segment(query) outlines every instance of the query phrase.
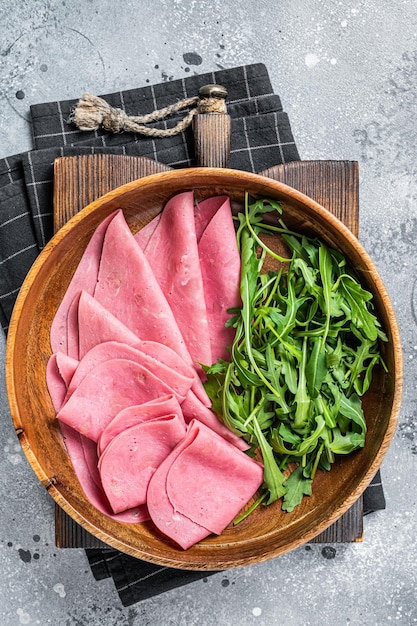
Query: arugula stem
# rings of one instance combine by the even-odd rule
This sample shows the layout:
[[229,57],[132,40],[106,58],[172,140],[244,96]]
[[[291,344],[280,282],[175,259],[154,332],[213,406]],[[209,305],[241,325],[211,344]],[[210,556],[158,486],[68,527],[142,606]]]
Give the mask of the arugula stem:
[[252,505],[243,513],[239,516],[233,521],[233,525],[237,525],[249,516],[265,499],[267,495],[267,494],[266,490],[262,495],[260,495]]
[[253,238],[261,248],[271,256],[278,261],[286,263],[291,261],[291,259],[283,257],[277,254],[268,247],[259,237],[252,226],[249,217],[249,213],[248,209],[249,205],[248,199],[248,195],[246,193],[245,210],[245,219],[247,228]]
[[[273,289],[271,289],[266,301],[265,301],[264,305],[265,307],[269,307],[272,299],[275,295],[278,287],[280,283],[283,271],[282,268],[281,268],[275,277],[275,283]],[[273,277],[272,277],[268,284],[273,280]]]
[[[256,419],[256,414],[263,403],[263,402],[262,398],[255,407],[253,407],[251,411],[243,425],[242,425],[244,429],[247,429],[249,423],[255,419]],[[251,395],[254,395],[254,388],[252,387],[251,391]]]
[[320,458],[324,449],[324,442],[322,442],[316,455],[314,463],[311,472],[311,479],[314,479],[320,460]]
[[296,357],[300,361],[302,357],[302,351],[295,347],[294,345],[290,344],[284,340],[278,332],[270,325],[268,325],[267,328],[279,341],[286,349],[289,353]]

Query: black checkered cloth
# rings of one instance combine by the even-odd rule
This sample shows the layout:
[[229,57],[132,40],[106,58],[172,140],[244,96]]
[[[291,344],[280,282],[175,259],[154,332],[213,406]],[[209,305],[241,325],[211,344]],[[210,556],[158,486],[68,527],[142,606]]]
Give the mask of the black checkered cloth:
[[[32,151],[0,159],[0,322],[6,334],[15,299],[28,270],[53,233],[53,164],[56,157],[100,152],[141,156],[145,156],[175,168],[195,166],[194,142],[191,129],[172,137],[155,139],[128,133],[112,135],[102,130],[83,132],[74,127],[68,119],[80,93],[77,99],[33,105],[30,110],[34,147]],[[228,88],[227,111],[232,118],[232,142],[228,167],[254,172],[299,159],[288,116],[283,110],[280,98],[273,91],[266,67],[262,63],[191,76],[154,85],[102,95],[111,106],[121,108],[129,115],[141,115],[196,95],[202,85],[219,84]],[[97,580],[111,576],[123,605],[127,606],[177,587],[205,577],[215,572],[184,571],[150,564],[110,549],[90,549],[86,551],[93,574]],[[386,507],[379,472],[363,497],[365,513]],[[182,116],[178,115],[153,126],[168,128],[176,124]]]

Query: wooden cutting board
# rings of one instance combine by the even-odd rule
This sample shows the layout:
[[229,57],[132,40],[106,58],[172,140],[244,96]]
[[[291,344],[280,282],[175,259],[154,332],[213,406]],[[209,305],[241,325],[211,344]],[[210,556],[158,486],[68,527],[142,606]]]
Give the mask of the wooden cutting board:
[[[82,208],[110,190],[141,177],[172,169],[145,157],[103,154],[63,157],[56,160],[54,167],[54,226],[56,231]],[[347,161],[300,161],[272,167],[259,173],[265,176],[284,183],[308,195],[335,215],[357,236],[359,228],[358,167],[357,162]],[[339,520],[313,540],[316,543],[343,543],[361,541],[363,537],[363,502],[361,497]],[[55,545],[60,548],[104,548],[108,546],[82,528],[56,504],[55,511]]]

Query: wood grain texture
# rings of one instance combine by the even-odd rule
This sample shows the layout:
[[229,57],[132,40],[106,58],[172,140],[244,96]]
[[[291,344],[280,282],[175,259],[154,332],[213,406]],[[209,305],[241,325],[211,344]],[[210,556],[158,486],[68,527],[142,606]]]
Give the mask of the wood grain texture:
[[[363,540],[363,514],[362,497],[360,497],[340,519],[335,521],[331,526],[317,536],[311,539],[309,543],[327,544],[332,543],[344,543],[359,542]],[[55,504],[55,543],[56,547],[65,549],[78,548],[108,548],[109,546],[98,538],[90,533],[69,516],[64,510]]]
[[296,189],[310,197],[330,211],[348,227],[353,234],[357,237],[359,233],[359,186],[358,163],[353,161],[312,161],[292,162],[284,165],[280,165],[264,170],[262,174]]
[[226,114],[221,114],[214,113],[210,114],[196,114],[193,119],[194,140],[196,160],[199,166],[208,167],[217,167],[222,168],[227,167],[228,160],[230,155],[232,126],[231,117]]
[[141,177],[172,169],[145,157],[105,154],[95,154],[93,155],[80,155],[69,157],[62,157],[55,160],[54,165],[54,232],[56,232],[71,218],[83,208],[101,196],[118,187]]
[[[208,167],[167,171],[135,180],[108,193],[92,203],[63,226],[45,248],[30,271],[17,300],[9,331],[6,355],[6,381],[12,418],[24,451],[35,473],[59,506],[88,532],[104,543],[136,557],[166,566],[198,570],[215,570],[239,567],[280,555],[311,541],[342,517],[360,497],[384,458],[395,431],[400,407],[402,380],[401,347],[397,323],[388,295],[372,261],[355,237],[332,213],[298,191],[274,179],[245,172]],[[368,425],[368,434],[364,449],[337,461],[330,472],[316,476],[313,494],[291,513],[282,512],[279,503],[259,508],[236,527],[229,527],[218,537],[213,536],[183,552],[161,537],[152,524],[120,524],[101,514],[87,500],[74,475],[57,423],[45,381],[45,367],[50,354],[49,332],[52,319],[91,235],[102,220],[117,208],[121,208],[133,233],[159,213],[168,198],[187,189],[192,189],[198,199],[217,194],[227,194],[231,198],[233,210],[240,210],[247,190],[253,197],[273,197],[284,205],[287,226],[321,237],[348,257],[374,297],[376,311],[389,337],[383,355],[389,371],[378,370],[364,401],[364,410]]]

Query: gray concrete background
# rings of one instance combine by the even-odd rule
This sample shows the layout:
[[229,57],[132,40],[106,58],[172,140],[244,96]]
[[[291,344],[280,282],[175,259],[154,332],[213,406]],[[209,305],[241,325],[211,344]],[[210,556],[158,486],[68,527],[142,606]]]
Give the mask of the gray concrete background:
[[[302,159],[352,159],[360,162],[361,240],[375,260],[396,308],[402,336],[405,365],[405,390],[399,426],[382,468],[387,508],[366,518],[364,543],[334,546],[333,559],[325,558],[320,545],[300,549],[260,565],[221,574],[124,609],[110,580],[94,582],[83,550],[56,550],[53,535],[53,503],[33,474],[13,433],[6,399],[3,372],[0,382],[0,511],[0,626],[20,624],[87,625],[288,626],[417,624],[416,403],[416,366],[417,360],[415,266],[417,242],[417,121],[417,5],[415,0],[343,0],[263,0],[251,1],[191,0],[114,1],[104,0],[0,0],[0,158],[32,148],[27,117],[30,103],[79,97],[84,90],[101,93],[179,78],[187,74],[264,61],[289,117]],[[199,65],[191,65],[189,53],[201,57]],[[4,338],[0,339],[1,358],[4,362]]]

